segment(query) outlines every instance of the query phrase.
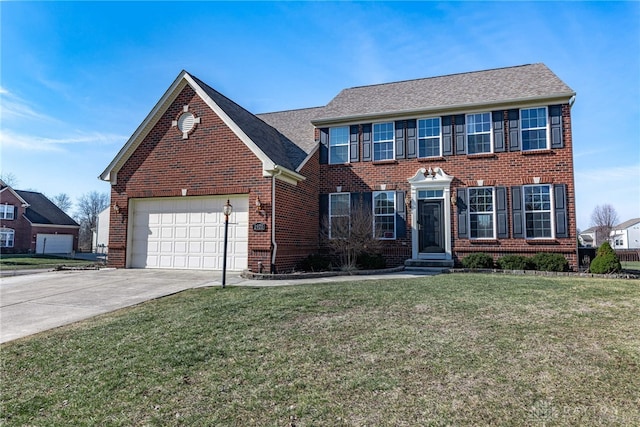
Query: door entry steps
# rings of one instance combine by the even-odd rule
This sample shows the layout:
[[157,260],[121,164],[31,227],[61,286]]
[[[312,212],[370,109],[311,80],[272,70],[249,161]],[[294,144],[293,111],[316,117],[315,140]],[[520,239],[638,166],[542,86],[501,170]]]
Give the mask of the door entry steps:
[[405,271],[417,271],[430,272],[447,273],[454,265],[453,260],[437,260],[415,259],[409,259],[405,261]]

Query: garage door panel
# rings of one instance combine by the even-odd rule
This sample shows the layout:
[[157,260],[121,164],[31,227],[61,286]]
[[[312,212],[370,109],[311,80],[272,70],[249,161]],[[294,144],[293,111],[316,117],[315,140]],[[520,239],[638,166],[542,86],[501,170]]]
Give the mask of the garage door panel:
[[163,268],[221,269],[224,243],[224,218],[222,208],[228,198],[235,209],[229,220],[228,270],[241,270],[247,268],[248,250],[248,209],[249,205],[247,196],[217,197],[186,197],[170,199],[132,199],[132,235],[130,264],[132,267]]
[[41,254],[45,253],[48,254],[67,254],[73,252],[73,235],[67,234],[54,234],[38,233],[36,236],[36,253]]

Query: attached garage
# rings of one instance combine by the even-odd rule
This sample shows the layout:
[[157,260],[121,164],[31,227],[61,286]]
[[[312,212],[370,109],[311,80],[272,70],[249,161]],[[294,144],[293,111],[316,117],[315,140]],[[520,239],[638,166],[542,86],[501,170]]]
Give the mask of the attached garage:
[[227,269],[231,271],[240,271],[246,269],[248,264],[248,196],[235,196],[186,197],[166,198],[131,199],[129,205],[129,243],[128,266],[134,268],[196,269],[209,270],[221,270],[223,261],[224,235],[224,222],[223,207],[228,199],[233,207],[233,212],[229,218],[227,256]]
[[70,234],[50,234],[38,233],[36,236],[36,254],[70,254],[73,250],[73,240],[74,236]]

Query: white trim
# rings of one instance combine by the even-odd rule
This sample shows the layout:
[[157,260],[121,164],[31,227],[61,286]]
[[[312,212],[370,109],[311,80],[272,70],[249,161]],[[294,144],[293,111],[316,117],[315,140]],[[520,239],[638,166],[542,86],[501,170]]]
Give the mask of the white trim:
[[[22,207],[26,208],[30,206],[29,203],[24,200],[12,187],[8,186],[6,186],[6,187],[0,190],[0,194],[6,190],[9,190],[20,202]],[[3,203],[8,205],[8,202]]]
[[[446,174],[441,168],[437,167],[428,174],[428,170],[424,168],[420,168],[413,177],[407,179],[410,185],[411,201],[412,252],[412,259],[422,258],[427,259],[441,259],[452,260],[452,225],[451,191],[450,187],[454,177]],[[445,254],[423,254],[419,253],[418,230],[417,217],[418,199],[417,195],[419,190],[443,190],[442,201],[443,199]]]
[[[520,123],[519,130],[520,143],[521,147],[521,151],[525,152],[529,152],[541,150],[547,150],[551,148],[551,136],[549,110],[548,106],[544,105],[545,106],[537,106],[522,108],[518,109]],[[546,146],[543,148],[528,149],[524,149],[524,142],[523,133],[525,130],[523,127],[522,110],[529,110],[538,109],[542,107],[545,111],[544,117],[546,122],[545,130]],[[539,127],[535,128],[529,128],[526,130],[537,129],[542,129]]]
[[[329,193],[328,198],[328,209],[327,218],[328,216],[329,239],[336,239],[332,235],[332,217],[344,217],[346,216],[349,222],[349,230],[351,226],[351,193],[345,192],[338,192],[336,193]],[[345,215],[332,215],[332,196],[339,196],[337,195],[343,196],[347,195],[348,202],[348,206],[349,212]]]
[[[371,157],[373,162],[379,161],[382,162],[391,160],[395,160],[396,156],[395,149],[395,140],[396,136],[395,121],[391,120],[381,121],[375,122],[371,124]],[[392,153],[391,158],[385,159],[375,159],[375,147],[376,143],[375,138],[375,126],[377,125],[388,124],[391,123],[393,127],[392,134],[391,142],[392,146]],[[384,143],[385,144],[389,142],[389,140],[384,140],[382,141],[378,141],[378,144]]]
[[[468,201],[469,209],[467,217],[467,225],[469,233],[469,240],[477,241],[488,240],[495,240],[497,237],[497,230],[496,187],[492,186],[485,186],[481,185],[479,179],[478,186],[474,187],[466,187],[468,197]],[[492,236],[488,237],[471,237],[471,215],[478,215],[487,214],[490,213],[492,217]],[[491,204],[493,209],[489,211],[478,212],[472,213],[470,208],[471,204],[471,190],[481,190],[484,189],[490,189],[491,191],[492,200]]]
[[[335,126],[329,128],[328,133],[328,164],[346,164],[350,162],[350,149],[351,141],[350,126]],[[333,147],[338,147],[347,146],[347,158],[345,162],[332,162],[332,157],[331,150],[332,146],[331,142],[332,140],[331,136],[332,130],[337,129],[342,129],[344,128],[347,132],[347,138],[345,144],[333,145]]]
[[[388,190],[384,189],[386,190],[374,191],[372,193],[372,232],[375,239],[382,240],[397,240],[397,226],[396,222],[397,208],[397,204],[396,191],[392,190]],[[376,217],[388,217],[392,215],[393,221],[393,237],[376,237]],[[376,214],[376,199],[375,201],[376,196],[383,193],[391,195],[391,199],[393,203],[393,214]]]
[[[553,184],[531,184],[522,186],[522,201],[523,223],[523,228],[525,240],[552,240],[556,238],[555,233],[556,229],[555,222],[555,192]],[[549,208],[551,235],[548,237],[527,237],[527,212],[547,212],[547,210],[526,211],[526,201],[525,188],[537,187],[541,187],[546,185],[549,189],[550,209]]]
[[[464,131],[465,139],[465,145],[466,155],[473,155],[490,154],[494,153],[494,145],[493,124],[492,111],[482,111],[480,112],[472,112],[465,114],[465,133]],[[488,132],[483,132],[470,134],[468,131],[469,122],[468,117],[472,115],[482,115],[486,114],[489,116],[489,123],[490,127],[488,133],[490,137],[490,148],[488,152],[487,151],[472,153],[470,153],[469,146],[469,135],[483,135]]]
[[[431,117],[421,117],[416,120],[416,154],[418,159],[427,159],[437,157],[442,157],[443,155],[442,127],[442,116],[433,116]],[[419,124],[421,120],[431,120],[433,119],[438,119],[439,133],[437,137],[438,138],[439,152],[436,156],[420,156],[420,128]],[[436,138],[432,136],[430,137],[425,137],[423,139]]]

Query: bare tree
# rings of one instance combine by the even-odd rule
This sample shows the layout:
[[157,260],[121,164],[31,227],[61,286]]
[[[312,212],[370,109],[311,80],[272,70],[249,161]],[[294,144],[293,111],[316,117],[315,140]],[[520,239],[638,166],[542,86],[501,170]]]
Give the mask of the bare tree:
[[596,245],[598,245],[604,241],[608,241],[612,230],[619,221],[618,215],[614,207],[609,204],[595,206],[591,216],[591,225],[596,228]]
[[7,185],[11,187],[15,187],[18,183],[18,179],[17,178],[14,174],[10,172],[6,172],[2,171],[1,173],[0,171],[0,180],[1,180]]
[[63,211],[67,213],[72,206],[73,204],[70,197],[65,193],[61,193],[57,195],[52,197],[51,200],[55,205]]
[[109,195],[106,193],[101,193],[95,191],[80,195],[77,204],[77,208],[75,217],[77,222],[81,225],[79,235],[79,247],[85,250],[90,250],[92,243],[92,233],[96,226],[99,213],[109,206]]
[[331,218],[323,217],[323,242],[338,256],[342,270],[351,270],[356,269],[356,264],[358,256],[364,253],[378,253],[381,249],[381,241],[374,236],[373,229],[373,216],[370,209],[356,208],[343,215],[336,215]]

